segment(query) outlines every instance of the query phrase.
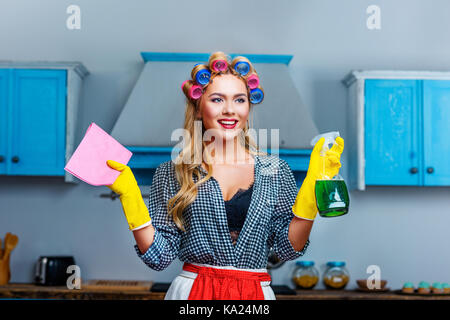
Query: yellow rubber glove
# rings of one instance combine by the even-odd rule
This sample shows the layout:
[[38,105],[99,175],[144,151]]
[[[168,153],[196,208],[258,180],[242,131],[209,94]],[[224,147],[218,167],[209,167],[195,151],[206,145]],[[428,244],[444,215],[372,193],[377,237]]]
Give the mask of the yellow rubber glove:
[[316,202],[315,191],[315,186],[316,180],[321,179],[323,173],[331,179],[338,173],[341,166],[340,157],[344,149],[344,140],[340,137],[336,137],[336,143],[326,153],[324,157],[320,155],[325,139],[322,137],[315,145],[311,154],[308,170],[306,176],[298,193],[294,204],[292,210],[295,216],[309,220],[314,220],[318,211]]
[[107,160],[107,165],[112,168],[121,172],[121,173],[112,185],[107,185],[108,188],[120,195],[120,199],[124,213],[128,222],[130,230],[136,229],[140,229],[139,227],[150,224],[151,220],[148,209],[142,197],[142,195],[136,180],[129,166],[120,163],[113,160]]

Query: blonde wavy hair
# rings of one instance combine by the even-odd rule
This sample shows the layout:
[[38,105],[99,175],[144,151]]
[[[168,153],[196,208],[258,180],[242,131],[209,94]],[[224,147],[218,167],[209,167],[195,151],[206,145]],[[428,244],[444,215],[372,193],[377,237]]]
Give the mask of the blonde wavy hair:
[[[211,155],[207,148],[207,144],[203,139],[205,128],[202,123],[202,130],[201,134],[202,140],[201,146],[202,150],[195,150],[200,147],[200,143],[195,143],[195,139],[190,138],[178,155],[175,164],[176,178],[181,187],[177,194],[170,199],[167,205],[168,213],[173,219],[178,228],[185,232],[183,215],[184,209],[196,199],[199,186],[204,183],[212,177],[213,170],[210,159]],[[197,71],[207,68],[211,75],[208,83],[202,86],[204,92],[213,79],[222,74],[232,74],[242,80],[246,85],[248,98],[250,98],[250,89],[247,84],[246,79],[251,74],[257,74],[251,63],[247,58],[240,56],[234,58],[231,62],[229,56],[220,51],[211,54],[207,65],[203,64],[197,64],[193,69],[191,73],[192,79],[187,80],[185,85],[183,85],[183,91],[186,97],[184,128],[190,137],[194,137],[194,130],[196,118],[196,114],[200,111],[201,103],[201,99],[192,99],[189,94],[189,89],[194,85],[200,85],[194,80]],[[248,153],[254,155],[266,155],[267,153],[260,151],[257,144],[248,132],[249,128],[249,120],[247,120],[245,127],[239,133],[238,140]],[[198,165],[194,159],[196,154],[202,154],[202,160],[204,153],[208,162],[205,163],[208,173],[202,180]],[[250,70],[247,75],[243,76],[234,69],[235,64],[243,60],[249,64]],[[226,70],[218,72],[212,67],[216,60],[223,60],[227,61],[227,66]],[[249,101],[249,114],[253,109],[253,104]],[[197,182],[194,182],[193,176],[197,177]],[[253,128],[253,117],[251,117],[252,126]],[[262,86],[257,87],[262,91]]]

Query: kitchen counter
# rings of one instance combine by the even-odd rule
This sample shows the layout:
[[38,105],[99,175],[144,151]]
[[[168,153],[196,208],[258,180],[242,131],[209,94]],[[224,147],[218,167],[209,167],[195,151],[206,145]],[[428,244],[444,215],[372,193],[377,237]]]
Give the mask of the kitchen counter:
[[[165,292],[152,292],[140,290],[129,291],[131,290],[103,291],[98,289],[92,290],[83,289],[78,290],[74,289],[72,290],[68,289],[64,286],[59,287],[57,286],[39,286],[32,284],[16,283],[0,286],[0,298],[52,299],[101,300],[115,299],[134,300],[163,300]],[[354,290],[344,290],[340,291],[330,290],[296,290],[297,295],[276,295],[277,300],[431,300],[450,300],[450,295],[440,296],[429,296],[407,295],[396,294],[392,291],[375,293],[362,292]]]
[[118,290],[82,289],[69,289],[65,286],[44,286],[22,283],[11,283],[7,285],[0,286],[0,298],[15,298],[38,299],[54,299],[99,300],[119,299],[122,300],[163,300],[165,293],[150,292],[147,290]]

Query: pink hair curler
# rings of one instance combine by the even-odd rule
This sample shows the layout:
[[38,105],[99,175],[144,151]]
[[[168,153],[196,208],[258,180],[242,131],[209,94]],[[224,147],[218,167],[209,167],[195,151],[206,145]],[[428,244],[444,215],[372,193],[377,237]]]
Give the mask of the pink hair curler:
[[217,72],[221,72],[226,70],[228,65],[226,60],[215,60],[212,65],[212,69]]
[[182,92],[185,84],[188,80],[185,80],[182,84],[181,87]]
[[203,90],[201,86],[197,85],[193,85],[190,89],[189,94],[191,98],[195,100],[199,98],[200,98],[203,93]]
[[250,89],[254,89],[258,87],[259,85],[259,77],[255,74],[251,74],[247,79],[247,83]]

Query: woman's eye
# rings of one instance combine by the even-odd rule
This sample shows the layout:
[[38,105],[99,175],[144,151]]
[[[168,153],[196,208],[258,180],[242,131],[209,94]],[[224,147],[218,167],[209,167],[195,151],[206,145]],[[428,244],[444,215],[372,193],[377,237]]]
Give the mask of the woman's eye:
[[[240,103],[245,103],[245,99],[244,98],[240,98],[235,101],[238,101]],[[210,100],[213,102],[221,102],[216,100],[223,100],[220,98],[214,98]]]

